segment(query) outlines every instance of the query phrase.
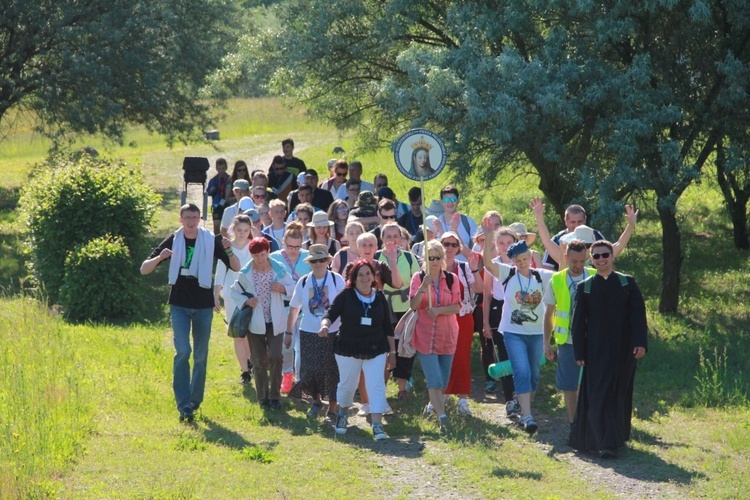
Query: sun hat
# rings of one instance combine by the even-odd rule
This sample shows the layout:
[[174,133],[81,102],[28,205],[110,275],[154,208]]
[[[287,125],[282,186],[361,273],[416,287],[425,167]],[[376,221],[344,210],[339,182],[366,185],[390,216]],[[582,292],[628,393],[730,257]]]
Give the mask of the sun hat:
[[308,262],[312,260],[328,259],[332,258],[328,252],[328,246],[321,244],[314,244],[309,246],[309,253],[307,257],[302,260]]
[[442,243],[445,239],[453,237],[459,244],[459,249],[462,244],[461,240],[457,233],[449,230],[450,231],[446,231],[440,236],[439,241]]
[[250,184],[248,180],[244,179],[238,179],[234,181],[233,185],[233,189],[248,190],[250,186]]
[[526,236],[527,245],[532,245],[536,238],[536,234],[527,231],[527,227],[524,223],[516,222],[509,225],[508,227],[515,232],[520,236]]
[[563,235],[560,239],[560,243],[568,243],[574,239],[578,239],[582,241],[587,244],[592,244],[596,241],[596,237],[593,229],[585,225],[577,226],[573,232],[569,232]]
[[251,208],[255,208],[255,204],[251,198],[246,196],[240,199],[238,203],[238,212],[243,212]]
[[257,208],[251,208],[241,212],[245,215],[249,216],[251,220],[253,223],[258,222],[261,218],[260,214],[259,213],[256,209]]
[[313,214],[311,222],[307,224],[307,227],[321,227],[330,226],[334,225],[334,222],[329,220],[326,212],[320,211]]
[[436,216],[432,215],[428,215],[425,219],[425,223],[424,224],[426,227],[428,231],[430,231],[434,232],[433,226],[434,224],[438,219]]
[[444,210],[442,206],[438,200],[432,200],[430,204],[426,210],[426,214],[428,215],[432,215],[436,216],[440,215],[444,213]]
[[507,254],[508,258],[512,259],[519,255],[529,251],[528,245],[525,240],[521,240],[509,246],[507,250]]
[[478,226],[476,231],[473,237],[476,240],[479,236],[484,235],[484,230],[482,226]]

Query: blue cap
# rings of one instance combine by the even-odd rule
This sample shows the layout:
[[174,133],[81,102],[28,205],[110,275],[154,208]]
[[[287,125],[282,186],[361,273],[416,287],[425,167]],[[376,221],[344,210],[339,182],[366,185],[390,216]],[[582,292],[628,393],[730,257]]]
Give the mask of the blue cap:
[[525,240],[521,240],[509,246],[507,250],[507,254],[508,258],[512,259],[519,255],[529,251],[529,248]]

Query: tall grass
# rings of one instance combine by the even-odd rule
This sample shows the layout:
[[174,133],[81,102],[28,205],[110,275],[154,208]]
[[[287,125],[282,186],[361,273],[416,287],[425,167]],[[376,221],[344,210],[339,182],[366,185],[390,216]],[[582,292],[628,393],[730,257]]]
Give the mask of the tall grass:
[[51,315],[40,302],[27,298],[0,298],[0,498],[27,498],[54,494],[54,487],[50,479],[67,468],[80,451],[91,428],[92,407],[85,379],[85,365],[70,329],[57,316]]

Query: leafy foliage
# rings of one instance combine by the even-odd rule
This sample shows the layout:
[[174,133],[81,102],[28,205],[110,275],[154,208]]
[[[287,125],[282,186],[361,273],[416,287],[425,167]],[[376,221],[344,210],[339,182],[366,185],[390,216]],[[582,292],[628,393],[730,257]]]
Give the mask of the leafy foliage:
[[206,75],[218,66],[231,40],[229,26],[233,17],[233,2],[221,0],[188,0],[177,2],[165,0],[136,1],[126,0],[42,0],[30,2],[0,0],[3,21],[0,32],[0,121],[11,106],[31,109],[41,117],[40,129],[57,138],[68,132],[99,133],[120,141],[126,124],[137,123],[172,140],[186,140],[211,122],[210,103],[199,100]]
[[274,91],[302,102],[313,116],[332,121],[342,128],[357,128],[372,146],[392,141],[408,128],[422,126],[432,129],[444,139],[452,157],[449,166],[458,180],[476,170],[489,182],[503,169],[518,169],[530,164],[539,178],[539,186],[559,215],[570,202],[580,202],[596,215],[591,222],[610,233],[609,226],[621,213],[624,199],[644,191],[654,192],[664,235],[662,312],[673,312],[677,305],[681,259],[680,234],[675,215],[678,200],[690,184],[700,179],[704,166],[714,156],[719,139],[731,130],[747,130],[750,103],[747,85],[750,68],[750,4],[734,0],[719,2],[619,0],[604,3],[573,0],[549,2],[501,1],[345,0],[335,2],[291,0],[279,8],[280,28],[255,44],[254,60],[275,62]]
[[[130,255],[139,255],[145,252],[145,232],[151,221],[161,197],[149,187],[140,173],[130,169],[122,162],[96,159],[86,154],[56,154],[35,167],[36,174],[23,188],[20,202],[21,210],[25,218],[32,257],[32,270],[35,276],[44,286],[51,301],[56,301],[64,280],[66,260],[70,252],[94,239],[108,235],[120,238]],[[134,276],[135,268],[131,265],[126,271],[121,265],[118,271]],[[100,274],[90,274],[88,278],[90,282],[102,279]]]
[[141,281],[135,278],[136,270],[128,249],[121,237],[113,238],[110,234],[103,237],[95,238],[71,251],[65,260],[63,285],[60,291],[60,299],[67,317],[76,321],[85,320],[108,320],[135,317],[142,306]]

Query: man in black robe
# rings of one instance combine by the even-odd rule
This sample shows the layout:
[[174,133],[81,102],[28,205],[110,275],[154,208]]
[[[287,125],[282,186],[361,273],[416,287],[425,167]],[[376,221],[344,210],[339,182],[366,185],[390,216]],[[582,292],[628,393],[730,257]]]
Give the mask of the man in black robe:
[[597,452],[602,458],[612,458],[630,437],[633,387],[637,359],[645,356],[647,345],[647,323],[643,296],[633,277],[617,273],[613,270],[614,256],[612,244],[607,241],[597,241],[591,248],[592,263],[598,273],[577,285],[576,299],[571,328],[575,357],[579,366],[585,366],[575,416],[570,435],[570,445],[577,450]]

